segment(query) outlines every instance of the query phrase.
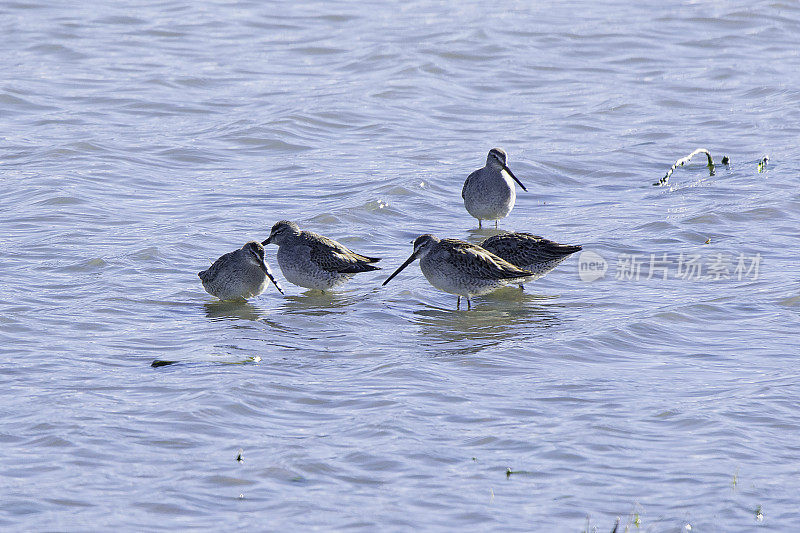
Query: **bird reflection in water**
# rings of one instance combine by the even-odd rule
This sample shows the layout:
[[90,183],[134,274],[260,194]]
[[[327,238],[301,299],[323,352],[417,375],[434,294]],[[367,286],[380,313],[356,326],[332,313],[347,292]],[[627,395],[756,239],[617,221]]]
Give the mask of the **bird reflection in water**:
[[360,305],[372,298],[378,293],[378,289],[371,289],[366,294],[361,290],[356,290],[351,291],[329,292],[323,292],[315,290],[309,290],[297,295],[287,295],[282,299],[280,312],[318,316],[322,316],[330,314],[341,314],[353,306]]
[[[216,301],[203,304],[207,318],[211,320],[228,320],[239,321],[243,320],[262,323],[276,330],[286,330],[285,326],[268,318],[275,311],[262,308],[246,301]],[[243,327],[240,325],[234,325],[234,327]]]
[[230,301],[217,301],[205,303],[203,306],[205,310],[207,318],[214,320],[237,319],[255,321],[259,320],[265,316],[267,311],[260,308],[244,300],[234,300]]
[[559,325],[561,321],[558,311],[560,306],[553,301],[558,297],[530,294],[508,287],[482,298],[492,300],[492,306],[482,306],[470,312],[458,311],[429,307],[415,311],[412,320],[421,327],[420,337],[426,340],[425,346],[436,354],[476,354],[511,340],[524,343],[530,339],[546,334],[548,329]]

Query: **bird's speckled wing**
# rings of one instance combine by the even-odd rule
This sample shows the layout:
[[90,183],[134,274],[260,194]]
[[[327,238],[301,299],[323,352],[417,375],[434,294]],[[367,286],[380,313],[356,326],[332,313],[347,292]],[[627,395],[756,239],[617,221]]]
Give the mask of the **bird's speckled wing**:
[[466,199],[465,198],[466,191],[471,184],[471,180],[480,172],[480,169],[471,173],[466,179],[462,188],[462,199]]
[[235,250],[235,251],[226,253],[220,257],[207,269],[197,274],[204,281],[212,279],[217,275],[219,271],[225,267],[234,259],[234,255],[239,251]]
[[530,276],[531,272],[519,268],[498,256],[476,245],[455,239],[444,239],[440,242],[449,255],[449,261],[457,268],[470,272],[473,276],[485,279],[515,279]]
[[581,250],[582,246],[563,245],[541,237],[527,233],[513,233],[492,236],[482,242],[481,247],[501,257],[512,264],[524,267],[540,264],[562,259],[571,254]]
[[369,257],[353,252],[339,243],[326,237],[309,232],[303,232],[305,243],[310,249],[310,259],[322,269],[330,272],[347,273],[355,273],[380,269],[370,264],[381,259]]

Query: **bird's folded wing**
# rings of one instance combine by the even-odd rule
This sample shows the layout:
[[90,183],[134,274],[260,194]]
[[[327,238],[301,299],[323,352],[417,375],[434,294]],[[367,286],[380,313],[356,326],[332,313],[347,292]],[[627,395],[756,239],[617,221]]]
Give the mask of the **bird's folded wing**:
[[462,268],[466,271],[470,271],[478,277],[486,279],[512,279],[524,277],[532,275],[532,273],[517,267],[496,255],[478,246],[461,241],[458,245],[452,247],[450,252],[451,256],[451,262],[455,265]]
[[380,260],[377,258],[371,258],[355,253],[333,240],[320,236],[319,239],[311,249],[310,256],[311,260],[324,270],[331,272],[346,273],[355,273],[379,269],[368,264]]

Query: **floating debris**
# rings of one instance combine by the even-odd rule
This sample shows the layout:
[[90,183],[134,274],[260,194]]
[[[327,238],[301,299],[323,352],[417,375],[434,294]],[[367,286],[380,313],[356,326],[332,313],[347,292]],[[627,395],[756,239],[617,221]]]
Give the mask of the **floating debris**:
[[721,160],[721,163],[724,165],[729,166],[730,164],[730,160],[728,156],[723,156]]
[[769,160],[769,156],[765,155],[759,162],[757,166],[757,170],[760,174],[761,173],[765,170],[765,168]]
[[238,463],[243,463],[244,459],[243,458],[243,449],[240,448],[238,451],[237,455],[236,460]]
[[528,475],[532,473],[529,471],[521,470],[515,471],[508,467],[507,467],[506,471],[506,475],[507,479],[513,474],[524,475]]
[[654,186],[660,186],[666,184],[672,174],[678,166],[683,166],[691,160],[693,156],[697,155],[699,153],[704,153],[707,157],[707,164],[711,176],[713,176],[715,166],[711,155],[709,151],[702,148],[697,149],[687,156],[677,160],[667,172],[664,177],[657,182],[653,183]]
[[163,360],[154,360],[151,364],[150,366],[154,368],[171,365],[179,362],[177,361]]
[[763,516],[762,507],[761,505],[758,505],[755,511],[755,517],[757,522],[762,522],[764,518]]
[[710,244],[711,242],[711,238],[709,238],[703,243],[706,244]]

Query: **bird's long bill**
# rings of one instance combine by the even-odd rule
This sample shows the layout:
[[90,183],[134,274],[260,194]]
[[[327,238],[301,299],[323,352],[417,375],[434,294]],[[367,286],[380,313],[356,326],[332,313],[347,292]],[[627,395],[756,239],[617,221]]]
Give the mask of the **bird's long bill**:
[[270,240],[269,236],[266,240],[262,241],[262,245],[265,246],[269,244],[270,244]]
[[396,270],[381,284],[384,286],[392,279],[410,264],[417,258],[416,252],[412,253],[410,257]]
[[521,182],[513,173],[507,165],[503,165],[503,168],[514,180],[523,190],[527,192],[526,188]]
[[265,262],[261,261],[259,265],[264,272],[274,285],[281,294],[285,294],[275,278],[273,274]]

